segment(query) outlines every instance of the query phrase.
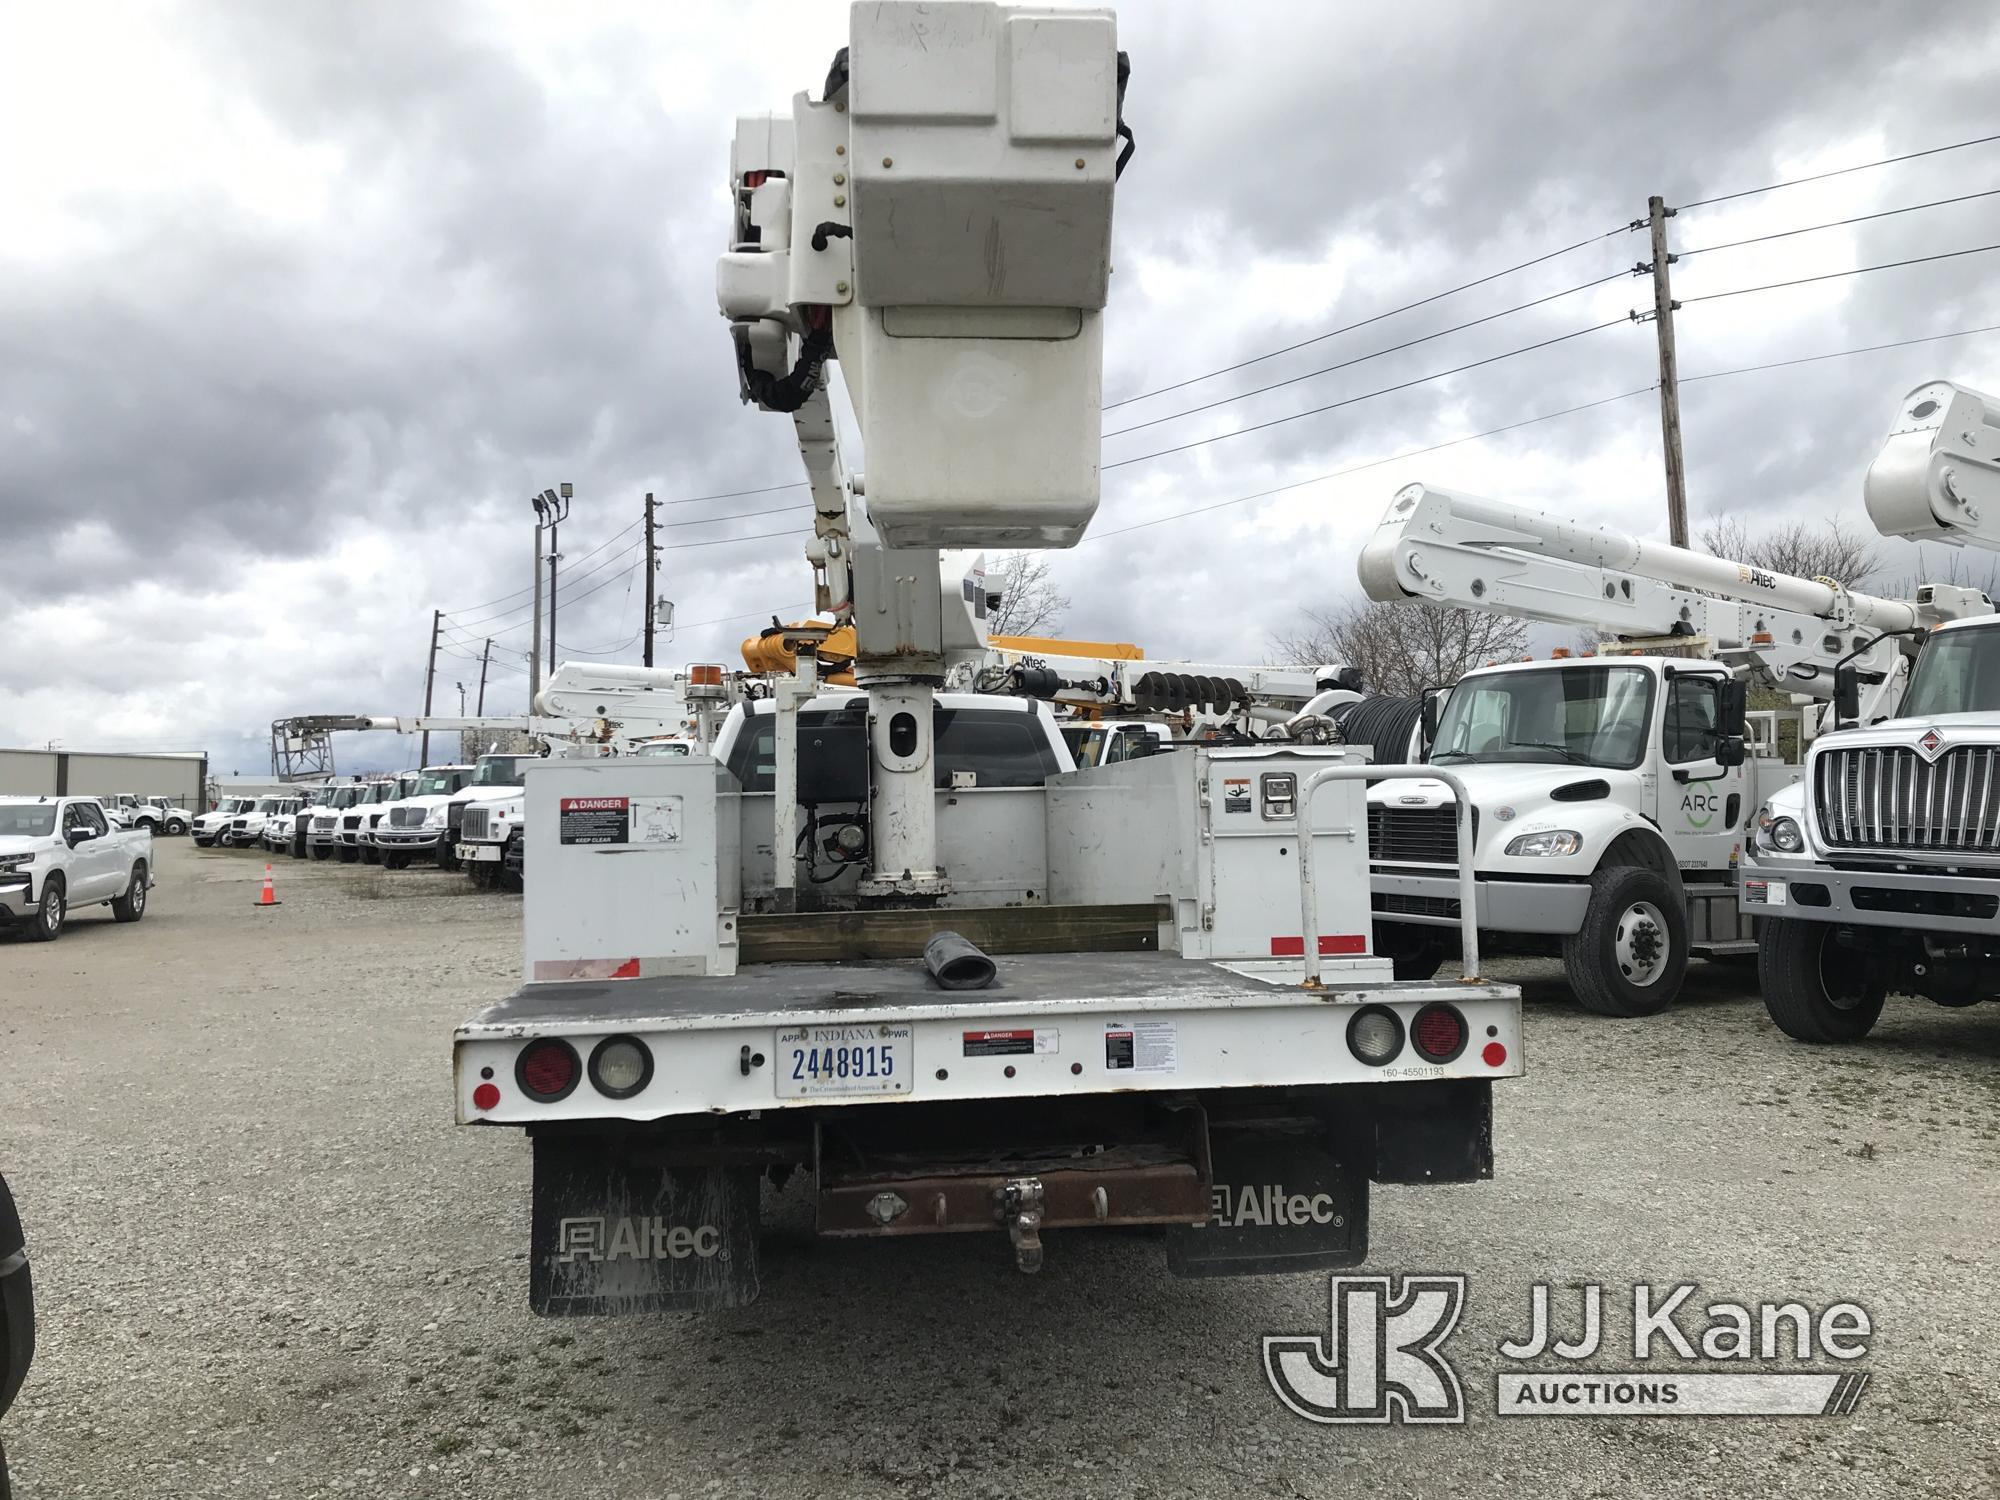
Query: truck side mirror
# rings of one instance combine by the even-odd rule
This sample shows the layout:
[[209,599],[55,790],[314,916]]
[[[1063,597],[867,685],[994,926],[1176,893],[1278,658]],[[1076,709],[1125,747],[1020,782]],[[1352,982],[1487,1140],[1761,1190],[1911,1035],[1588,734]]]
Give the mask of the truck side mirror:
[[1836,720],[1844,724],[1851,724],[1858,721],[1860,713],[1859,671],[1853,665],[1841,665],[1835,669],[1834,704]]
[[1720,766],[1726,769],[1738,767],[1744,764],[1746,757],[1746,746],[1743,736],[1739,734],[1721,736],[1716,746],[1715,759]]
[[1747,686],[1745,682],[1732,678],[1720,683],[1718,698],[1718,714],[1717,733],[1723,737],[1741,739],[1745,732],[1747,711]]
[[1421,716],[1424,754],[1428,754],[1431,745],[1435,742],[1439,719],[1438,697],[1434,694],[1426,693],[1422,695],[1422,705]]

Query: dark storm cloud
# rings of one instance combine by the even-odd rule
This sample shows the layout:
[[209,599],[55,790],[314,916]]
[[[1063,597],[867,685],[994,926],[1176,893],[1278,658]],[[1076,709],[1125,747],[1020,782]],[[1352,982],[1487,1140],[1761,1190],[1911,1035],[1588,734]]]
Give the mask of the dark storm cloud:
[[[591,598],[564,605],[564,639],[608,644],[635,628],[618,544],[581,556],[636,517],[636,501],[784,483],[795,476],[788,423],[739,406],[712,283],[731,117],[814,88],[844,27],[844,7],[635,9],[529,35],[519,16],[478,4],[187,6],[177,38],[198,57],[202,90],[288,150],[315,209],[264,201],[268,189],[191,162],[187,181],[99,194],[87,205],[92,241],[0,279],[0,491],[8,544],[32,556],[90,526],[94,553],[117,578],[156,581],[172,596],[139,612],[173,702],[176,683],[203,684],[216,664],[189,651],[174,659],[176,619],[229,583],[206,544],[229,535],[242,559],[329,558],[337,543],[406,538],[432,552],[398,593],[359,565],[315,569],[316,602],[340,635],[338,655],[311,643],[239,702],[178,690],[200,733],[237,732],[283,711],[410,711],[430,608],[453,608],[443,677],[477,671],[469,659],[489,631],[510,676],[496,701],[517,708],[526,646],[526,494],[562,477],[578,481],[580,513],[563,540],[579,569],[606,562]],[[1771,181],[1828,148],[1883,155],[1992,132],[1996,20],[1977,5],[1156,5],[1122,7],[1121,42],[1135,59],[1128,113],[1141,138],[1120,187],[1105,390],[1117,398],[1321,333],[1675,203]],[[1391,471],[1299,503],[1319,520],[1274,545],[1255,519],[1283,502],[1233,508],[1100,541],[1057,557],[1072,627],[1157,648],[1241,653],[1292,610],[1353,590],[1351,538],[1379,513]],[[1100,531],[1642,387],[1654,378],[1650,327],[1620,326],[1395,394],[1106,472]],[[1995,256],[1710,304],[1690,299],[1745,283],[2000,241],[1999,199],[1680,266],[1682,369],[1691,374],[1999,321]],[[1854,509],[1859,478],[1899,390],[1927,374],[1995,367],[2000,343],[1939,346],[1689,386],[1685,438],[1695,513]],[[1528,471],[1576,513],[1645,528],[1661,511],[1656,419],[1649,396],[1438,456],[1439,472]],[[1617,280],[1588,294],[1111,441],[1107,463],[1405,382],[1646,305],[1644,282]],[[1644,235],[1616,234],[1507,280],[1108,415],[1106,427],[1183,411],[1627,267],[1646,256]],[[760,611],[790,612],[809,593],[795,542],[779,538],[668,554],[671,590],[689,627],[674,649],[724,655],[748,622],[692,624]],[[1806,190],[1750,232],[2000,184],[2000,152],[1942,157],[1847,182],[1845,199]],[[16,570],[6,587],[90,613],[102,574]],[[1744,209],[1691,210],[1674,223],[1675,244],[1736,236]],[[44,661],[0,662],[0,688],[44,691],[62,670]],[[777,509],[796,492],[747,497],[668,513],[675,520]],[[783,514],[669,533],[669,541],[783,530]],[[1646,459],[1566,492],[1563,462],[1582,470],[1609,451]],[[41,737],[44,725],[0,725],[0,740]],[[115,696],[113,654],[88,669]],[[1181,608],[1182,600],[1233,600],[1229,610]]]

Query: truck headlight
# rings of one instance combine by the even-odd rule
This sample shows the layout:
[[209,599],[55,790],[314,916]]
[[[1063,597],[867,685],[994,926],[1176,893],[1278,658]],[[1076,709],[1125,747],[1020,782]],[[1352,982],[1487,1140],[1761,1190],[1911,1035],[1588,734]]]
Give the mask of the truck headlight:
[[1801,828],[1796,820],[1788,816],[1774,816],[1767,808],[1759,811],[1756,827],[1756,842],[1761,847],[1783,853],[1792,854],[1802,852],[1805,842]]
[[35,861],[36,856],[32,854],[17,854],[19,855],[0,856],[0,873],[11,873],[24,869]]
[[446,810],[443,806],[434,809],[427,815],[424,827],[429,828],[443,828],[446,823]]
[[1583,845],[1580,834],[1569,830],[1548,830],[1522,834],[1511,840],[1505,847],[1505,854],[1511,857],[1557,857],[1575,855]]

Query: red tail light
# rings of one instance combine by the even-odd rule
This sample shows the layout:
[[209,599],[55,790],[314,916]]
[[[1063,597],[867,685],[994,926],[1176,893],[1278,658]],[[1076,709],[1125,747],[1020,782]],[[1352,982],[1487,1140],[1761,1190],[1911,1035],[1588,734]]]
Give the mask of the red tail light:
[[1463,1051],[1468,1039],[1468,1027],[1462,1014],[1453,1006],[1442,1002],[1429,1005],[1420,1010],[1411,1026],[1411,1039],[1417,1051],[1429,1061],[1443,1063],[1455,1060]]
[[517,1083],[528,1096],[540,1102],[553,1102],[568,1096],[577,1085],[582,1069],[578,1054],[567,1042],[556,1039],[542,1039],[529,1044],[519,1055],[515,1070]]

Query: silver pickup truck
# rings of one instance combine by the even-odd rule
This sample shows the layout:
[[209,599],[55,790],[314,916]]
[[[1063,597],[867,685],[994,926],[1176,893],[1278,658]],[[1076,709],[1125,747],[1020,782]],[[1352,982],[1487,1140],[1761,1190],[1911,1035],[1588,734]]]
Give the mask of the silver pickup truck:
[[140,921],[152,881],[152,839],[149,830],[114,830],[98,800],[84,797],[0,797],[0,928],[19,928],[34,940],[51,941],[60,936],[70,912],[84,906],[109,905],[117,922]]

